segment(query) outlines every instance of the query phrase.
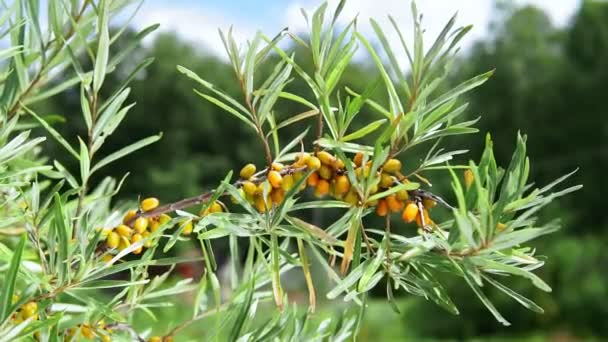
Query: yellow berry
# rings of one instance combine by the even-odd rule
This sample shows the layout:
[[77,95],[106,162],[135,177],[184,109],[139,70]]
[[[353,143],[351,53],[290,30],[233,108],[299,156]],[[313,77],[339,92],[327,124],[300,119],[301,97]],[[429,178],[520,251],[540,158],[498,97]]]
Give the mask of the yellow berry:
[[[145,241],[143,245],[145,248],[149,248],[153,246],[153,241],[150,239],[149,239]],[[143,238],[149,238],[151,233],[147,231],[146,231],[141,234]]]
[[148,339],[148,342],[162,342],[162,338],[158,336],[153,336]]
[[147,229],[148,225],[149,222],[147,218],[143,217],[138,217],[135,221],[133,225],[133,227],[136,232],[141,234],[141,233]]
[[506,227],[506,224],[498,222],[496,226],[496,230],[499,232],[503,231]]
[[88,326],[90,325],[84,324],[80,329],[82,336],[83,336],[88,339],[93,339],[96,335],[93,330]]
[[306,152],[302,152],[297,154],[295,163],[294,164],[295,167],[302,167],[307,166],[307,164],[311,156],[307,153]]
[[106,263],[110,262],[113,258],[113,256],[109,254],[105,254],[103,255],[101,260],[105,263]]
[[168,222],[171,221],[171,216],[170,216],[166,214],[162,214],[161,216],[160,214],[159,220],[158,220],[161,225],[163,225]]
[[14,304],[19,300],[20,296],[16,294],[13,294],[12,299],[12,304]]
[[[304,176],[305,175],[301,172],[297,172],[293,174],[294,182],[294,184],[300,181]],[[300,186],[299,190],[303,190],[306,188],[307,182],[302,182],[300,185]]]
[[127,226],[123,224],[124,225],[119,225],[115,230],[118,234],[119,235],[125,237],[129,237],[132,233],[132,229]]
[[355,191],[351,188],[351,189],[346,195],[344,198],[344,201],[349,204],[353,206],[356,206],[358,203],[358,196]]
[[474,180],[474,176],[473,172],[469,169],[466,169],[464,172],[464,181],[466,189],[469,189],[472,184],[473,184]]
[[106,238],[106,243],[109,248],[117,248],[119,244],[120,238],[119,234],[115,232],[111,231]]
[[427,208],[434,208],[432,207],[436,206],[436,201],[433,200],[428,198],[424,198],[422,202],[424,207]]
[[160,203],[158,199],[153,197],[149,197],[151,198],[147,198],[141,201],[140,205],[141,209],[145,212],[153,210],[158,207]]
[[245,193],[246,194],[252,196],[256,193],[257,189],[257,187],[253,182],[249,181],[246,181],[242,183],[242,187]]
[[418,215],[419,210],[418,206],[414,203],[412,202],[408,202],[402,214],[402,218],[406,223],[410,223],[414,221]]
[[390,173],[394,173],[400,170],[402,166],[400,161],[396,159],[390,159],[384,164],[383,169],[384,171]]
[[392,186],[394,181],[393,176],[390,175],[390,174],[383,172],[382,174],[381,172],[380,187],[384,188],[388,188]]
[[350,190],[350,182],[347,176],[345,175],[340,175],[336,177],[335,182],[335,193],[338,195],[342,195],[346,193]]
[[284,191],[288,191],[293,187],[294,183],[294,176],[288,174],[288,175],[283,176],[283,181],[282,179],[281,187]]
[[328,194],[330,185],[328,181],[324,179],[320,179],[317,184],[315,190],[315,196],[318,197],[322,197]]
[[38,306],[36,302],[29,302],[22,306],[21,312],[24,319],[26,319],[35,315],[38,309]]
[[376,208],[376,214],[379,216],[383,217],[387,215],[388,213],[388,206],[386,200],[382,199],[380,200],[379,200],[377,205]]
[[223,209],[221,205],[218,201],[214,201],[209,208],[209,212],[212,213],[218,213],[223,211]]
[[[161,223],[157,220],[150,220],[148,227],[148,230],[153,233],[154,232],[161,226]],[[141,233],[141,234],[146,233],[146,231],[142,232]]]
[[318,170],[321,166],[321,162],[318,157],[312,156],[308,159],[307,166],[309,169]]
[[103,342],[111,342],[112,340],[110,336],[108,335],[104,335],[101,337],[102,341]]
[[[134,234],[131,239],[131,243],[134,244],[139,241],[143,239],[143,236],[140,234]],[[143,248],[141,246],[133,251],[134,254],[139,254],[142,252]]]
[[321,178],[328,180],[332,178],[332,170],[328,165],[324,164],[325,165],[322,165],[318,172]]
[[344,162],[340,159],[338,159],[336,158],[332,166],[333,166],[333,168],[337,170],[341,170],[345,168],[345,166]]
[[254,164],[250,163],[246,165],[240,170],[240,177],[244,179],[248,179],[252,177],[255,174],[256,170],[256,166]]
[[166,336],[164,337],[162,342],[174,342],[174,340],[173,336]]
[[119,246],[118,244],[118,249],[121,251],[127,248],[132,244],[130,242],[126,237],[122,236],[120,238]]
[[398,200],[403,201],[407,200],[409,197],[407,190],[402,189],[404,190],[398,190],[400,191],[396,192],[396,196]]
[[273,170],[268,173],[268,180],[269,182],[273,188],[277,188],[281,187],[282,180],[282,176],[281,175],[278,171]]
[[193,229],[193,224],[191,220],[188,220],[183,227],[182,231],[181,232],[182,235],[189,235],[192,233]]
[[137,215],[137,211],[135,210],[129,210],[125,215],[123,218],[123,224],[127,224]]
[[285,166],[281,163],[277,162],[273,162],[271,165],[272,170],[279,171],[279,172],[284,169]]
[[320,160],[322,164],[328,165],[330,166],[334,164],[335,160],[336,160],[334,156],[329,153],[325,151],[321,151],[316,154],[316,157]]

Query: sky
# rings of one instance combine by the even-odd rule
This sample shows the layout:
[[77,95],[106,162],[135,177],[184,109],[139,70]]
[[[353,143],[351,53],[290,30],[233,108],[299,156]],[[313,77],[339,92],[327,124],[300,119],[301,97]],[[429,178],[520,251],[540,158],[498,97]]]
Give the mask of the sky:
[[[225,54],[218,32],[218,27],[225,30],[234,25],[236,39],[242,44],[253,37],[258,29],[268,36],[273,36],[283,28],[288,27],[294,31],[307,31],[307,25],[301,13],[302,8],[308,12],[310,17],[315,8],[321,4],[322,0],[146,0],[133,23],[135,27],[142,28],[155,23],[161,24],[159,31],[173,31],[186,40],[191,42],[212,53],[225,58]],[[458,12],[456,26],[473,24],[474,28],[462,45],[465,50],[474,41],[488,34],[488,25],[494,13],[494,0],[417,0],[417,6],[423,15],[423,26],[426,31],[424,39],[431,39],[436,36],[454,13]],[[374,37],[369,22],[370,17],[376,19],[385,30],[389,41],[396,42],[398,36],[389,33],[388,13],[394,17],[401,26],[406,37],[411,37],[411,16],[409,0],[348,0],[341,16],[340,23],[346,23],[358,15],[358,30],[368,37]],[[553,23],[558,26],[566,25],[579,6],[581,0],[513,0],[518,5],[534,5],[544,10],[551,18]],[[329,0],[329,8],[335,8],[339,0]]]

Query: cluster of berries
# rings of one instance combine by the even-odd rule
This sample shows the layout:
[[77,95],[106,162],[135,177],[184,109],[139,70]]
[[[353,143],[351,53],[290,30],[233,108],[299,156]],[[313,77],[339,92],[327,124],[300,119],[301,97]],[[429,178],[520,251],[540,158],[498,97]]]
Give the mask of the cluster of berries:
[[[315,196],[319,198],[330,196],[354,206],[376,207],[376,213],[380,216],[385,216],[392,212],[402,212],[402,219],[408,223],[416,221],[420,227],[431,225],[432,221],[427,210],[436,205],[435,200],[418,198],[411,199],[407,190],[400,190],[379,200],[363,202],[358,193],[351,185],[344,162],[327,151],[321,151],[314,154],[303,152],[297,154],[294,163],[288,166],[278,163],[273,163],[271,168],[265,174],[265,178],[256,174],[256,165],[248,164],[241,169],[240,173],[241,181],[241,190],[246,199],[255,206],[258,211],[264,212],[283,201],[285,193],[291,189],[304,175],[307,170],[314,170],[299,190],[303,190],[307,186],[313,188]],[[371,187],[370,195],[388,190],[392,187],[409,182],[401,172],[402,164],[398,159],[388,159],[380,169],[375,171],[380,178],[379,183]],[[351,162],[357,179],[361,180],[367,178],[372,171],[371,161],[364,163],[364,153],[358,152]],[[270,189],[265,196],[264,191],[265,186]]]
[[[132,244],[150,236],[153,233],[161,226],[171,220],[170,216],[166,214],[150,217],[146,217],[140,216],[136,218],[138,214],[138,210],[129,210],[123,218],[122,224],[112,228],[105,230],[106,236],[105,238],[106,246],[111,249],[117,249],[121,251],[127,248]],[[147,198],[140,202],[140,210],[143,212],[148,212],[153,210],[159,206],[159,200],[156,198]],[[148,248],[154,245],[154,240],[148,240],[141,246],[133,251],[134,254],[140,254],[144,248]],[[110,260],[112,255],[106,255]],[[189,231],[193,231],[191,225]],[[185,232],[188,226],[184,228]]]
[[[13,323],[18,324],[30,318],[33,320],[38,320],[38,304],[33,301],[27,303],[22,306],[12,315],[11,319]],[[19,300],[19,295],[13,295],[12,302],[15,303]]]
[[81,336],[89,340],[94,340],[97,336],[103,342],[111,342],[112,340],[111,336],[112,332],[111,328],[107,326],[103,320],[101,320],[95,325],[87,324],[87,323],[78,325],[78,326],[67,329],[64,334],[64,341],[76,341],[80,340],[77,336]]

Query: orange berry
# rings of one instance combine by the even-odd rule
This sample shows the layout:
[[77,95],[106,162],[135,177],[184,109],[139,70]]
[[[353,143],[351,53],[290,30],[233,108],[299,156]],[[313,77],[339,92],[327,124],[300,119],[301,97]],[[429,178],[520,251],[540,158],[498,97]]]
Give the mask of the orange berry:
[[257,210],[262,213],[266,212],[267,208],[266,202],[263,197],[264,196],[256,196],[254,204]]
[[469,169],[466,169],[464,172],[464,181],[466,189],[469,189],[473,183],[474,181],[474,176],[473,172]]
[[376,214],[379,216],[383,217],[387,215],[388,213],[388,206],[386,200],[382,199],[380,200],[379,200],[377,205],[376,208]]
[[346,193],[350,190],[350,182],[347,176],[345,175],[340,175],[335,178],[335,193],[338,195],[342,195]]
[[328,181],[324,179],[320,179],[317,184],[315,190],[315,196],[318,197],[322,197],[328,194],[330,185]]
[[338,159],[336,158],[332,166],[333,166],[334,169],[339,170],[346,168],[344,162],[340,159]]
[[389,209],[393,212],[397,212],[402,210],[404,203],[398,200],[397,199],[395,194],[391,194],[385,198],[387,204]]
[[394,173],[400,170],[402,166],[402,165],[400,161],[396,159],[390,159],[384,164],[383,169],[384,171],[390,173]]
[[149,221],[148,220],[147,218],[143,217],[138,217],[135,221],[133,225],[133,227],[136,232],[141,234],[144,230],[145,231],[148,226]]
[[362,164],[363,159],[364,155],[362,152],[357,152],[354,157],[353,160],[356,166],[361,166]]
[[307,184],[312,187],[316,186],[318,183],[320,178],[318,173],[316,171],[309,176],[307,180]]
[[125,215],[123,218],[123,223],[126,224],[132,220],[137,214],[137,211],[135,210],[129,210]]
[[281,204],[283,202],[285,193],[283,189],[281,188],[276,188],[278,189],[273,189],[273,190],[270,194],[271,199],[274,204],[277,205]]
[[147,198],[141,201],[140,206],[142,210],[146,212],[149,211],[150,211],[158,207],[160,203],[158,199],[153,197],[149,197],[151,198]]
[[117,248],[119,244],[120,240],[120,238],[119,234],[113,231],[109,233],[108,234],[106,238],[106,243],[109,248]]
[[256,166],[254,164],[250,163],[246,165],[240,170],[240,177],[244,179],[248,179],[252,177],[255,174],[256,170]]
[[309,169],[318,170],[321,166],[321,162],[318,157],[312,156],[308,159],[307,166]]
[[322,164],[329,165],[333,165],[336,159],[335,157],[326,151],[321,151],[316,154],[317,158],[321,161]]
[[406,223],[410,223],[414,221],[417,218],[419,210],[418,206],[416,204],[412,202],[408,202],[404,209],[402,214],[402,218]]
[[281,187],[282,180],[282,176],[281,175],[278,171],[273,170],[268,173],[268,180],[273,188],[277,188]]
[[[428,214],[428,211],[424,208],[421,216],[420,211],[416,217],[416,221],[417,225],[421,227],[426,226],[433,224],[433,222],[430,218]],[[424,218],[424,223],[423,225],[422,218],[423,216]]]

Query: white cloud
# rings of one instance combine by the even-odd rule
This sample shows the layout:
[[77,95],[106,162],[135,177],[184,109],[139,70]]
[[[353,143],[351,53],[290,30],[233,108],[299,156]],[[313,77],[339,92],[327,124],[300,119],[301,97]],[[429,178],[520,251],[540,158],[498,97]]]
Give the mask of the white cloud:
[[[195,7],[190,8],[188,7],[153,5],[148,6],[145,3],[136,17],[135,26],[140,29],[152,24],[159,23],[160,26],[157,32],[175,32],[180,35],[183,39],[201,47],[211,53],[227,59],[226,53],[218,31],[220,28],[226,33],[231,25],[239,22],[235,19],[233,20],[225,15],[228,13],[220,13]],[[255,34],[255,29],[238,24],[234,25],[233,34],[240,45]],[[146,40],[148,42],[154,37],[152,36]]]
[[[284,7],[282,18],[267,18],[263,9],[258,13],[253,13],[248,22],[244,23],[230,14],[198,6],[173,4],[145,3],[136,19],[135,26],[141,28],[153,23],[161,23],[160,31],[175,31],[186,40],[203,46],[210,52],[226,58],[226,54],[217,30],[219,27],[226,31],[233,23],[235,27],[235,36],[240,43],[253,37],[258,27],[265,27],[267,35],[272,36],[286,25],[293,31],[309,31],[299,9],[304,7],[311,18],[313,10],[323,1],[319,0],[296,0],[281,4],[275,3],[271,5]],[[492,15],[494,0],[463,0],[455,1],[433,0],[417,0],[418,11],[423,14],[423,26],[426,31],[425,40],[429,45],[453,14],[458,11],[456,26],[473,24],[474,28],[460,45],[465,49],[474,41],[488,34],[488,22]],[[375,18],[383,28],[390,42],[396,46],[400,46],[398,39],[387,18],[388,14],[394,16],[407,40],[412,40],[412,21],[409,0],[348,0],[340,19],[342,25],[358,15],[358,29],[366,36],[373,40],[374,34],[369,24],[369,18]],[[518,5],[533,4],[545,10],[557,25],[565,25],[578,6],[580,0],[515,0]],[[333,10],[340,0],[329,0],[329,8]]]

